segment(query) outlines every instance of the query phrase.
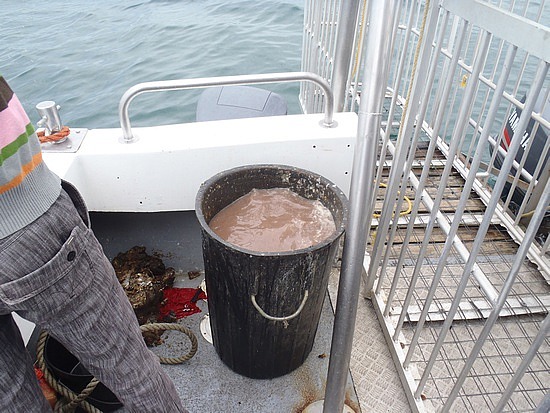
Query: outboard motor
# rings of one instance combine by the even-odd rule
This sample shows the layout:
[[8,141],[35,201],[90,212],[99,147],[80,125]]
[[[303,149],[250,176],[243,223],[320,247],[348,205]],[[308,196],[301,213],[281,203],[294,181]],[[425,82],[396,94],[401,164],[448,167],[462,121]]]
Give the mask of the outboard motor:
[[[540,179],[547,168],[550,157],[550,150],[544,156],[544,160],[541,161],[541,157],[544,153],[544,149],[549,139],[549,131],[541,125],[538,126],[534,134],[533,131],[536,121],[531,119],[522,138],[521,145],[515,157],[516,162],[520,163],[525,153],[526,149],[530,146],[524,165],[524,170],[528,172],[534,179]],[[517,107],[513,107],[506,124],[503,134],[503,138],[501,142],[501,146],[506,152],[511,144],[522,110]],[[534,106],[534,111],[540,113],[543,109],[542,117],[546,119],[550,119],[550,95],[544,100],[546,93],[542,92]],[[513,213],[517,213],[521,204],[525,201],[526,192],[522,189],[516,186],[513,193],[510,207]],[[550,211],[548,211],[544,219],[538,232],[545,238],[548,234],[550,227]],[[511,183],[506,183],[500,198],[505,202],[511,189]],[[495,166],[500,169],[504,160],[504,155],[500,152],[498,152],[495,159]],[[539,173],[535,176],[536,168],[542,161],[542,166],[539,170]],[[513,176],[517,173],[516,169],[512,168],[510,172]],[[525,103],[526,95],[521,99],[521,103]]]
[[287,103],[281,96],[273,92],[259,88],[247,86],[220,86],[206,89],[201,95],[197,104],[196,117],[196,121],[207,121],[231,119],[272,116],[287,115]]
[[[533,175],[537,166],[540,161],[540,157],[543,152],[545,146],[548,139],[548,131],[541,126],[537,128],[536,133],[532,137],[532,132],[535,124],[535,120],[531,119],[522,138],[522,142],[520,147],[516,156],[516,161],[519,163],[524,156],[525,150],[531,139],[532,141],[530,151],[523,168],[530,174]],[[504,138],[500,146],[505,150],[509,147],[522,111],[519,107],[514,107],[508,118],[504,132]],[[536,103],[534,108],[534,112],[538,112],[542,109],[544,101],[544,93],[542,93]],[[550,95],[547,99],[544,112],[542,115],[545,119],[550,119]],[[547,151],[541,172],[550,157],[550,152]],[[499,168],[502,164],[503,158],[500,154],[497,158],[499,162]],[[521,101],[524,104],[526,97],[524,96]]]

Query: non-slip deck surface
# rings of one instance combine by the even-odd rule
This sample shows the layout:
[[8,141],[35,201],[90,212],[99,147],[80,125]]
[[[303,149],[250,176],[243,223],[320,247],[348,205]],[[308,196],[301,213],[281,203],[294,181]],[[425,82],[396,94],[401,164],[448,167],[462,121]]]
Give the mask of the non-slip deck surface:
[[[277,413],[282,412],[299,413],[309,404],[324,397],[324,389],[326,382],[333,322],[333,313],[327,293],[321,316],[313,349],[304,364],[296,370],[284,376],[268,380],[255,380],[236,374],[223,364],[212,345],[203,339],[198,325],[208,310],[205,302],[198,303],[203,311],[179,321],[193,330],[199,341],[198,353],[186,364],[164,367],[174,382],[186,407],[192,413],[217,413],[234,412]],[[145,245],[149,253],[155,253],[162,257],[166,265],[174,267],[178,275],[175,286],[196,288],[203,279],[204,274],[190,281],[187,272],[202,269],[201,246],[199,227],[192,212],[177,212],[152,214],[100,213],[92,214],[93,228],[107,255],[111,257],[136,245]],[[152,350],[163,356],[175,357],[188,353],[187,338],[178,332],[168,332],[165,344]],[[358,412],[359,405],[350,376],[346,392],[347,403]]]

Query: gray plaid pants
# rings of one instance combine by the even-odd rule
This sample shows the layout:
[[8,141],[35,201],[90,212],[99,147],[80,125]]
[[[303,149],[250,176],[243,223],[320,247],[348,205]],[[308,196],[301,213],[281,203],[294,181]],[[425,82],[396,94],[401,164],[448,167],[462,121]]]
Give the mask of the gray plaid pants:
[[87,212],[80,196],[69,188],[70,196],[63,189],[57,200],[44,215],[20,231],[0,240],[0,412],[52,412],[42,394],[35,377],[31,359],[25,349],[19,332],[11,316],[12,311],[45,329],[77,357],[88,370],[115,393],[127,411],[159,413],[186,412],[170,379],[162,370],[157,358],[144,344],[135,315],[110,263],[104,254],[101,246],[87,225]]

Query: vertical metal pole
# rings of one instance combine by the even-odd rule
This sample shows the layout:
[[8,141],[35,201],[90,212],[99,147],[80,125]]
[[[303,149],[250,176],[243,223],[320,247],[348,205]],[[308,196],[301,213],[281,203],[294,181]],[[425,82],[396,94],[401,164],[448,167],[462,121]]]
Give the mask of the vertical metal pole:
[[352,58],[355,32],[360,1],[358,0],[342,0],[340,4],[338,19],[338,24],[334,60],[334,67],[332,77],[332,87],[335,98],[335,110],[339,112],[343,111],[346,94],[347,80]]
[[369,29],[366,52],[361,101],[359,111],[359,120],[350,193],[350,214],[343,254],[330,357],[323,413],[342,412],[349,367],[354,330],[366,242],[370,226],[374,188],[373,180],[376,163],[376,155],[380,133],[382,106],[386,88],[390,60],[394,17],[397,7],[397,1],[372,0],[370,4],[369,17]]

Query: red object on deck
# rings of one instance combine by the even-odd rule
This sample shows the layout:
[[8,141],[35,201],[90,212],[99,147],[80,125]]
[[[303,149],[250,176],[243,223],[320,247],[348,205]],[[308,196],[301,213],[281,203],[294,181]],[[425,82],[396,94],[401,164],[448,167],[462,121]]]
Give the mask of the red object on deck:
[[159,312],[159,317],[161,320],[170,315],[174,316],[179,319],[202,311],[200,309],[196,304],[196,302],[201,299],[207,299],[206,294],[199,288],[168,288],[164,290],[164,299]]
[[34,368],[36,376],[43,394],[52,408],[54,408],[57,401],[57,395],[56,393],[45,380],[42,370],[35,366]]

